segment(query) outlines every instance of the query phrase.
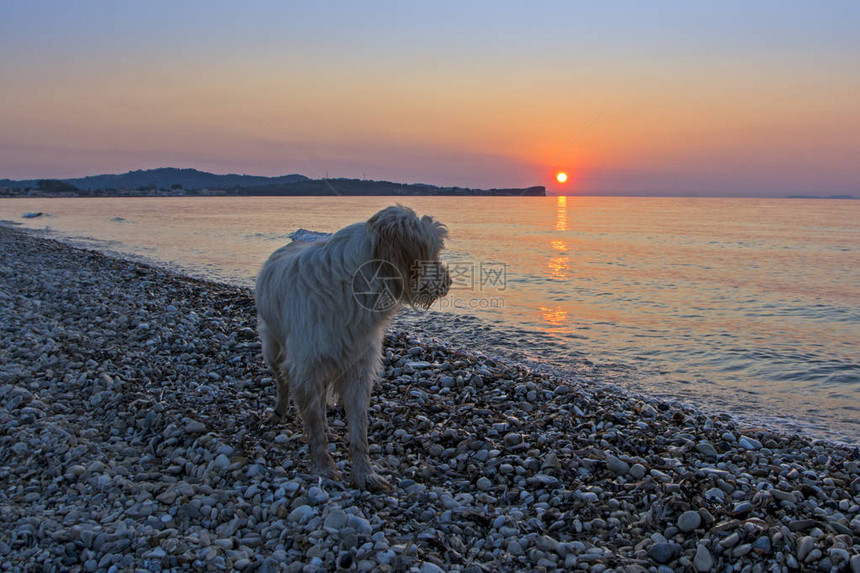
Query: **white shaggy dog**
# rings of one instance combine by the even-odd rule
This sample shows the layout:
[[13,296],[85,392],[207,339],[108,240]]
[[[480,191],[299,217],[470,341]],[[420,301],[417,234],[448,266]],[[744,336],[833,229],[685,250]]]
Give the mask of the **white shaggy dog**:
[[336,480],[340,476],[328,452],[326,396],[330,388],[342,399],[347,417],[354,481],[359,488],[388,490],[392,487],[372,469],[368,455],[367,430],[367,412],[372,385],[380,370],[384,330],[400,304],[427,308],[438,298],[446,295],[451,282],[446,268],[438,258],[448,232],[446,227],[428,216],[420,218],[410,209],[399,205],[383,209],[365,222],[353,224],[337,232],[326,241],[312,242],[295,241],[275,251],[264,265],[257,280],[255,295],[264,358],[276,376],[278,400],[272,417],[276,422],[286,414],[291,393],[303,422],[313,472]]

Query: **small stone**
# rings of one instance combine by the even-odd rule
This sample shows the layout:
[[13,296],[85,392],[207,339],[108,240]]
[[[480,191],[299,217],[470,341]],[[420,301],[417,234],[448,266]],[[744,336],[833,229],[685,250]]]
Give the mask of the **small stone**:
[[743,448],[749,450],[758,450],[762,449],[763,445],[758,440],[751,438],[747,436],[741,436],[738,441],[738,444]]
[[716,487],[710,489],[705,492],[705,500],[715,500],[721,502],[721,503],[725,501],[726,493],[722,490]]
[[694,566],[699,573],[703,573],[710,572],[713,568],[714,563],[712,555],[705,545],[699,543],[694,559]]
[[656,480],[660,482],[667,483],[671,483],[672,479],[668,474],[660,470],[656,469],[651,469],[649,473]]
[[316,513],[315,509],[308,505],[300,505],[291,511],[287,517],[287,520],[292,523],[296,523],[303,524],[310,520]]
[[717,459],[718,455],[717,451],[713,445],[707,442],[696,444],[696,450],[704,457],[708,459]]
[[362,517],[354,515],[349,515],[348,517],[347,526],[353,528],[360,535],[368,535],[372,534],[373,530],[372,526],[368,520]]
[[521,544],[515,538],[508,543],[507,548],[507,552],[513,555],[523,555],[524,551]]
[[739,533],[735,532],[720,541],[720,545],[725,548],[729,548],[734,546],[740,541]]
[[636,479],[642,479],[646,473],[646,468],[641,464],[637,463],[632,465],[628,471],[630,475]]
[[701,523],[701,517],[698,512],[690,510],[685,512],[680,515],[677,521],[678,529],[685,533],[690,532],[698,528]]
[[776,489],[772,489],[771,492],[772,496],[781,502],[786,501],[790,503],[796,503],[796,498],[793,492],[787,492]]
[[788,526],[791,531],[807,531],[818,526],[819,522],[816,520],[806,518],[808,519],[802,519],[794,520],[790,521]]
[[550,489],[557,487],[560,482],[558,478],[545,474],[537,474],[527,479],[527,483],[532,486]]
[[772,549],[770,538],[766,535],[762,535],[754,540],[752,544],[752,550],[757,554],[762,556],[770,553]]
[[206,425],[198,421],[194,420],[189,420],[184,427],[184,431],[189,434],[200,434],[205,433],[207,429]]
[[851,569],[852,573],[860,573],[860,554],[851,557]]
[[541,470],[548,469],[557,470],[561,470],[561,465],[555,452],[550,451],[544,458],[541,465]]
[[329,495],[324,489],[314,486],[308,489],[307,496],[308,502],[313,505],[320,505],[326,503],[329,499]]
[[328,531],[333,533],[339,531],[345,527],[347,523],[347,514],[342,510],[336,509],[329,512],[324,522],[324,526]]
[[835,566],[839,567],[843,563],[849,562],[850,556],[848,552],[844,549],[834,547],[827,550],[831,561]]
[[798,541],[797,548],[797,557],[799,561],[803,562],[810,553],[815,547],[815,541],[812,537],[808,536],[804,536]]
[[444,570],[435,564],[431,562],[426,562],[426,561],[421,564],[420,571],[422,573],[444,573]]
[[165,550],[160,547],[156,547],[144,554],[145,557],[151,559],[161,559],[167,556]]
[[665,542],[667,543],[656,543],[648,549],[648,554],[651,558],[651,559],[660,564],[664,564],[669,562],[681,554],[681,546],[675,543]]
[[479,490],[484,491],[490,491],[493,487],[493,482],[489,479],[484,476],[477,480],[476,485]]
[[610,455],[607,458],[606,464],[608,469],[612,471],[618,475],[622,475],[627,474],[630,468],[629,464],[618,458]]
[[734,505],[733,512],[736,514],[742,515],[748,513],[753,509],[752,504],[748,501],[743,501],[738,503]]

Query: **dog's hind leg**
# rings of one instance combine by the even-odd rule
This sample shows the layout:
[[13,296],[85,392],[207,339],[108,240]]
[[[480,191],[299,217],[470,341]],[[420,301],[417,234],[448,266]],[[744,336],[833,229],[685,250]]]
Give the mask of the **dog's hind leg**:
[[283,363],[275,371],[275,375],[277,391],[277,399],[275,407],[271,415],[265,423],[274,424],[282,422],[286,417],[289,406],[289,398],[290,394],[289,387],[289,380],[286,367]]
[[277,389],[277,401],[273,412],[264,423],[270,424],[276,424],[284,420],[289,406],[289,377],[286,365],[286,355],[284,345],[274,336],[270,332],[263,321],[259,319],[260,325],[260,333],[262,345],[262,353],[265,361],[273,372]]
[[292,389],[294,398],[304,425],[304,435],[308,446],[312,472],[319,476],[337,480],[341,477],[328,451],[328,442],[326,418],[326,386],[322,378],[322,372],[316,371],[297,378],[296,383]]
[[349,435],[350,453],[352,458],[353,476],[356,485],[359,489],[377,491],[392,491],[392,487],[387,481],[373,470],[368,453],[368,418],[367,413],[370,399],[372,380],[361,372],[358,378],[347,380],[341,389],[343,402],[347,418]]

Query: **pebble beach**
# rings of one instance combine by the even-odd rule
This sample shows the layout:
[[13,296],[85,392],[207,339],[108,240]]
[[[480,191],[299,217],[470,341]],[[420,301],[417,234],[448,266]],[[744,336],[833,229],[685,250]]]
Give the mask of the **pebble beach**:
[[776,571],[860,571],[860,447],[815,441],[619,390],[591,379],[559,378],[535,368],[464,349],[445,340],[394,327],[386,336],[383,374],[371,400],[369,438],[374,466],[396,488],[389,494],[361,492],[350,484],[344,411],[337,404],[328,408],[333,457],[346,477],[343,482],[320,481],[309,474],[301,427],[293,411],[281,427],[264,424],[275,402],[275,387],[260,355],[251,290],[184,277],[159,268],[113,258],[0,225],[0,571],[417,571],[755,572]]

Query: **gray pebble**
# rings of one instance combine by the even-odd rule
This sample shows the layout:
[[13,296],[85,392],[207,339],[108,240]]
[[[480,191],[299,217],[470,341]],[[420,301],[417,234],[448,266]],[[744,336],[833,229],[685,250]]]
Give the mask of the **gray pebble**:
[[734,532],[719,542],[721,546],[725,548],[729,548],[733,547],[739,543],[740,537],[738,533]]
[[712,555],[705,545],[699,544],[697,547],[696,553],[694,559],[694,563],[696,570],[700,573],[704,573],[712,571],[714,565],[714,561]]
[[644,465],[637,463],[631,466],[629,470],[629,474],[636,479],[642,479],[646,473],[646,469]]
[[677,521],[678,529],[685,533],[697,529],[701,523],[701,517],[698,512],[690,510],[685,512],[680,515]]
[[758,440],[745,436],[741,436],[737,443],[743,448],[749,450],[758,450],[762,449],[763,445]]
[[707,459],[715,460],[718,456],[718,452],[713,445],[707,442],[696,444],[696,450],[701,454]]
[[797,547],[797,557],[799,561],[804,562],[815,546],[815,541],[812,537],[808,536],[804,536],[798,540]]
[[347,515],[343,510],[335,509],[330,511],[326,517],[324,523],[325,528],[331,532],[338,532],[346,526],[347,522]]
[[665,543],[656,543],[648,549],[648,555],[656,562],[660,564],[665,564],[676,558],[681,552],[681,546],[675,543],[663,542]]
[[445,571],[440,567],[433,563],[425,561],[421,563],[420,569],[420,573],[445,573]]
[[304,524],[308,522],[316,514],[316,510],[312,507],[308,505],[300,505],[290,512],[286,519],[290,522]]
[[607,457],[607,468],[613,472],[618,475],[624,475],[629,471],[630,467],[627,463],[614,456],[611,455]]

